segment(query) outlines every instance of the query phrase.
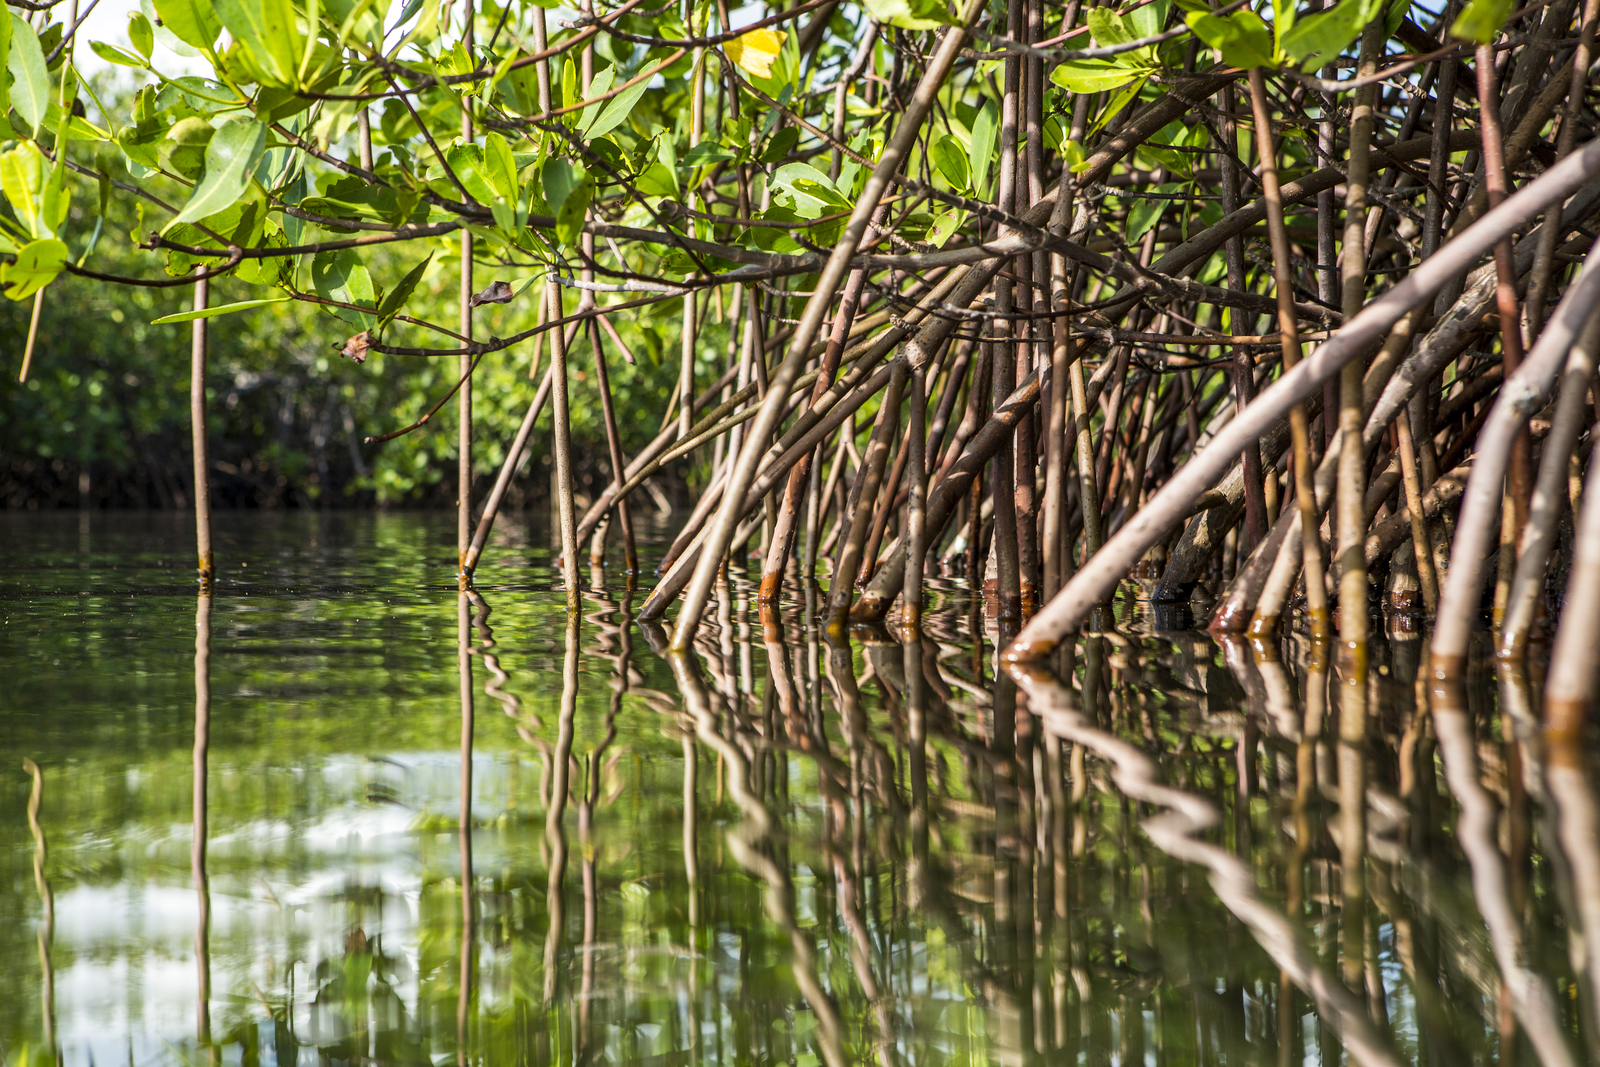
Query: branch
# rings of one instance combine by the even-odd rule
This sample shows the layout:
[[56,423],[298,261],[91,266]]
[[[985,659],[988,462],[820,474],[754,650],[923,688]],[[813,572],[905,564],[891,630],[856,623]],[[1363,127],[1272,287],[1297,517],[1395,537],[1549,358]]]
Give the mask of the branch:
[[[99,281],[146,288],[170,288],[194,285],[202,279],[197,276],[187,276],[166,280],[154,281],[101,273],[77,266],[67,261],[63,268],[70,274]],[[228,260],[214,269],[208,268],[207,279],[212,279],[223,273],[230,271],[239,264],[244,257],[243,250],[234,245],[228,245]],[[205,250],[205,254],[209,256],[220,250]]]

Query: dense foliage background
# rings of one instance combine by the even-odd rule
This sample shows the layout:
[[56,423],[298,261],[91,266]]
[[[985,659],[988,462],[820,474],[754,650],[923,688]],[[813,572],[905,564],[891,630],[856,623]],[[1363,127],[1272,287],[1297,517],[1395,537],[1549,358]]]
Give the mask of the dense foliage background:
[[[454,404],[448,404],[424,430],[380,445],[362,445],[362,438],[406,425],[426,411],[453,385],[455,361],[374,355],[361,367],[339,357],[335,343],[350,333],[346,324],[304,304],[284,304],[215,319],[210,330],[213,492],[221,506],[348,506],[447,505],[453,500],[456,447]],[[151,319],[188,308],[191,291],[134,289],[63,276],[49,291],[41,318],[39,343],[27,384],[15,382],[33,302],[0,301],[0,347],[7,355],[0,404],[0,499],[7,508],[78,506],[181,506],[189,496],[188,368],[190,335],[188,324],[152,326]],[[676,377],[679,313],[653,308],[651,315],[612,320],[641,363],[610,362],[625,446],[634,450],[657,432]],[[487,357],[475,376],[479,479],[492,479],[538,385],[528,380],[532,345]],[[589,373],[587,344],[575,344],[572,412],[580,491],[609,478],[599,400]],[[428,242],[436,256],[412,303],[418,316],[449,323],[456,313],[459,249],[452,240]],[[546,407],[512,502],[548,496],[549,415]],[[479,330],[507,333],[533,325],[533,313],[519,302],[478,311]],[[137,251],[114,257],[101,252],[96,265],[109,272],[148,276],[151,254]],[[260,297],[262,289],[230,277],[214,283],[213,303]],[[704,349],[708,363],[726,350],[714,309]],[[399,276],[415,263],[395,254],[385,263]],[[660,483],[664,493],[680,488],[676,474]]]

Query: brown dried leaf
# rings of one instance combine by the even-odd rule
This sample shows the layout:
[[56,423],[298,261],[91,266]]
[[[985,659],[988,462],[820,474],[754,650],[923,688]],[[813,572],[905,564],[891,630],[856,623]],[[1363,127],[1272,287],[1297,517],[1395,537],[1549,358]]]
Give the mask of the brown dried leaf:
[[503,281],[497,280],[492,282],[483,290],[469,298],[469,307],[475,307],[489,303],[506,304],[512,300],[515,294],[511,286]]
[[365,362],[372,339],[369,331],[363,331],[347,339],[340,354],[349,358],[359,365]]

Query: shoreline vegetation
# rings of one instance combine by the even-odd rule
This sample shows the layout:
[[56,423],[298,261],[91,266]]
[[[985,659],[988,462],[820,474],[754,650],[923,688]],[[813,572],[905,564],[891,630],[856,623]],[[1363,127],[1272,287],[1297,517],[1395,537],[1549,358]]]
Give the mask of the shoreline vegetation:
[[[123,454],[111,495],[196,509],[201,587],[211,583],[211,502],[416,501],[454,489],[461,588],[469,588],[499,509],[528,501],[526,466],[542,450],[568,598],[577,606],[581,552],[600,562],[613,535],[635,574],[633,512],[645,497],[687,511],[640,612],[647,621],[677,607],[672,648],[685,649],[730,552],[761,557],[763,604],[826,561],[831,617],[917,625],[930,568],[992,585],[1008,661],[1036,661],[1091,620],[1127,576],[1158,575],[1154,600],[1180,603],[1207,576],[1223,595],[1213,628],[1268,633],[1292,610],[1359,675],[1373,604],[1439,618],[1432,653],[1441,678],[1459,667],[1486,594],[1510,657],[1552,613],[1546,575],[1584,574],[1594,530],[1581,526],[1587,429],[1595,422],[1600,269],[1590,255],[1600,162],[1587,95],[1600,0],[1511,11],[1499,0],[1428,10],[1400,0],[1343,0],[1318,10],[1142,0],[1118,10],[1078,4],[816,0],[735,20],[721,3],[560,11],[417,1],[395,15],[371,3],[163,0],[129,16],[129,44],[77,40],[76,7],[21,5],[2,20],[13,139],[1,146],[0,280],[16,314],[31,304],[13,408],[52,373],[45,305],[119,354],[118,333],[158,336],[72,307],[79,287],[142,296],[150,328],[188,334],[189,359],[112,377],[60,366],[56,386],[163,397],[141,433],[93,401],[78,410],[105,433],[50,411],[58,441],[10,463],[9,480],[66,483],[76,463],[79,505],[90,504],[106,440]],[[266,420],[240,365],[258,323],[293,307],[297,373]],[[83,46],[126,75],[117,109],[74,66]],[[407,396],[387,410],[356,410],[400,367]],[[211,66],[212,77],[163,75],[169,52]],[[174,433],[178,382],[188,385],[188,449]],[[188,487],[172,468],[188,452]]]
[[[187,375],[173,358],[116,382],[105,372],[55,371],[86,393],[157,393],[154,418],[79,406],[97,435],[51,411],[57,441],[11,460],[9,503],[61,502],[74,469],[80,505],[94,504],[96,463],[119,450],[108,502],[149,502],[196,509],[201,585],[211,582],[208,511],[219,504],[434,501],[454,489],[461,584],[469,586],[501,506],[527,503],[531,460],[546,470],[568,595],[577,604],[580,553],[601,561],[613,535],[636,572],[632,512],[648,497],[687,512],[640,613],[646,621],[677,606],[672,645],[680,651],[731,551],[762,557],[761,600],[773,604],[788,579],[830,575],[828,613],[916,626],[931,568],[990,583],[1015,663],[1040,658],[1087,623],[1128,576],[1158,573],[1157,602],[1182,602],[1204,577],[1222,591],[1214,627],[1269,633],[1293,609],[1321,644],[1337,638],[1358,674],[1375,593],[1386,608],[1439,617],[1433,657],[1448,675],[1488,589],[1509,656],[1552,614],[1545,579],[1595,567],[1580,516],[1588,428],[1595,422],[1600,273],[1589,255],[1600,192],[1600,143],[1587,105],[1598,4],[816,1],[733,18],[724,4],[573,10],[414,2],[397,14],[369,3],[161,0],[129,16],[130,49],[77,38],[76,6],[9,11],[4,46],[14,138],[1,151],[0,273],[17,333],[31,303],[14,408],[51,375],[50,330],[189,334]],[[148,329],[74,305],[81,286],[144,305]],[[83,46],[131,80],[109,108],[73,57]],[[288,364],[271,418],[247,386]],[[293,355],[249,332],[260,321],[294,335]],[[189,442],[174,435],[178,383],[187,377]],[[190,57],[213,75],[161,73],[163,56]]]
[[[726,738],[696,650],[726,608],[729,565],[747,569],[763,624],[803,594],[809,626],[847,645],[852,626],[899,631],[912,690],[919,686],[927,576],[957,576],[995,622],[992,737],[1010,745],[1023,722],[1115,778],[1159,849],[1203,868],[1229,908],[1361,1064],[1399,1062],[1356,996],[1366,952],[1347,946],[1336,977],[1259,893],[1248,865],[1204,835],[1220,818],[1205,798],[1162,782],[1144,750],[1084,717],[1071,682],[1077,641],[1110,629],[1112,599],[1137,578],[1158,610],[1188,608],[1233,650],[1269,663],[1293,645],[1306,683],[1300,738],[1326,738],[1322,786],[1336,793],[1345,936],[1365,937],[1368,750],[1386,726],[1372,656],[1383,624],[1427,633],[1417,678],[1494,961],[1502,1026],[1547,1064],[1575,1063],[1576,1031],[1600,1018],[1600,936],[1572,942],[1586,976],[1561,997],[1527,965],[1517,885],[1526,842],[1499,843],[1496,805],[1480,781],[1467,682],[1475,632],[1490,619],[1512,765],[1583,779],[1600,661],[1600,379],[1600,149],[1592,79],[1600,0],[1337,3],[1029,0],[825,0],[732,10],[720,0],[559,8],[465,0],[153,0],[129,18],[129,45],[77,39],[77,3],[13,3],[0,22],[12,137],[0,145],[0,264],[19,379],[4,403],[21,413],[54,375],[53,404],[27,414],[32,462],[90,471],[113,448],[197,518],[195,879],[204,900],[210,614],[217,573],[209,515],[233,485],[300,486],[306,499],[450,500],[455,511],[464,827],[470,823],[474,610],[488,612],[474,576],[493,571],[496,517],[546,491],[567,631],[552,827],[564,816],[583,599],[612,573],[650,646],[666,660],[696,737],[726,761],[735,797],[745,788],[745,751]],[[1565,839],[1587,916],[1600,896],[1593,805],[1572,807],[1508,772]],[[658,568],[640,573],[635,530],[646,510],[676,508]],[[127,72],[113,106],[74,66],[84,49]],[[58,347],[76,329],[96,338],[89,365]],[[208,77],[160,73],[172,52],[210,67]]]

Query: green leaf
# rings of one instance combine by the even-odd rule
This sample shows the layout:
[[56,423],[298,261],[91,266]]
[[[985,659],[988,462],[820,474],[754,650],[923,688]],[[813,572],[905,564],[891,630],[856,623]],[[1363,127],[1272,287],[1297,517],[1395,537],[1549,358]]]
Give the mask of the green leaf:
[[721,161],[731,161],[737,158],[736,154],[718,142],[712,141],[703,141],[689,150],[680,161],[680,166],[688,168],[712,164]]
[[965,211],[958,209],[944,211],[936,218],[926,234],[926,242],[937,248],[942,248],[949,238],[960,226],[965,216]]
[[1091,134],[1096,133],[1102,128],[1135,98],[1145,85],[1148,78],[1141,76],[1122,87],[1108,100],[1089,132]]
[[[298,257],[290,256],[274,256],[243,260],[233,272],[234,277],[253,285],[266,286],[286,289],[291,287]],[[282,231],[274,229],[253,243],[254,247],[269,248],[288,248],[289,241]]]
[[52,238],[33,240],[18,250],[15,263],[0,267],[0,284],[6,285],[6,296],[15,301],[23,300],[52,282],[64,267],[68,253],[67,247],[62,241]]
[[622,125],[633,111],[648,86],[650,79],[643,79],[606,103],[593,124],[585,131],[590,139],[600,137]]
[[825,174],[808,164],[796,162],[784,165],[775,171],[769,183],[775,201],[782,199],[803,218],[814,219],[827,214],[836,214],[850,209],[851,204],[834,186]]
[[495,192],[489,178],[483,149],[475,144],[458,144],[447,147],[445,154],[447,163],[470,195],[480,203],[486,204],[494,198]]
[[[110,134],[78,115],[70,115],[72,122],[67,123],[69,141],[110,141]],[[52,100],[45,110],[45,128],[61,134],[61,106]]]
[[163,167],[192,180],[199,180],[205,168],[207,147],[217,131],[205,119],[192,115],[181,120],[175,124],[157,150],[158,159]]
[[1055,84],[1074,93],[1093,93],[1115,89],[1142,76],[1139,69],[1110,60],[1094,59],[1074,59],[1059,63],[1052,72],[1051,79]]
[[946,134],[934,143],[930,151],[931,160],[936,170],[946,178],[952,186],[959,190],[966,190],[970,188],[970,175],[966,153],[959,140],[952,135]]
[[169,29],[163,25],[152,0],[139,0],[139,9],[151,26],[154,40],[175,54],[188,58],[198,58],[201,54],[198,49],[182,41]]
[[353,249],[319,252],[313,258],[311,276],[314,289],[321,296],[327,299],[360,306],[371,310],[355,311],[345,308],[327,308],[336,316],[364,329],[372,329],[377,321],[374,290],[368,270]]
[[[560,107],[564,108],[573,106],[580,102],[580,94],[578,88],[578,70],[569,54],[563,65],[560,83],[561,96]],[[576,113],[570,113],[562,118],[570,124],[576,120]]]
[[1081,145],[1075,140],[1069,139],[1063,143],[1062,153],[1063,159],[1071,173],[1081,173],[1089,168],[1089,163],[1083,152]]
[[973,119],[969,149],[969,171],[972,188],[982,197],[987,192],[987,178],[993,158],[998,125],[998,109],[991,99],[986,102]]
[[4,73],[8,68],[13,32],[13,21],[9,18],[0,18],[0,116],[8,115],[11,108],[7,83],[9,80]]
[[47,164],[38,146],[31,142],[23,142],[0,157],[0,186],[18,219],[29,228],[30,235],[40,237],[41,206],[46,174]]
[[1393,0],[1388,9],[1385,20],[1385,38],[1393,37],[1398,31],[1405,19],[1413,0]]
[[1171,5],[1171,0],[1156,0],[1136,9],[1124,17],[1135,39],[1153,36],[1161,32],[1165,26]]
[[1256,12],[1247,9],[1236,13],[1229,18],[1233,30],[1223,49],[1224,61],[1243,69],[1272,65],[1274,58],[1273,38],[1270,28]]
[[296,13],[290,0],[216,0],[215,13],[236,42],[235,48],[243,48],[264,84],[290,87],[296,84],[303,47],[296,21]]
[[594,190],[593,180],[586,176],[579,184],[565,199],[556,215],[556,237],[561,244],[569,247],[575,245],[578,237],[582,230],[586,213],[590,204]]
[[[602,95],[609,92],[614,82],[615,66],[609,66],[592,77],[589,87],[584,94],[586,99]],[[590,123],[597,118],[604,103],[593,103],[585,107],[579,114],[577,128],[587,136]]]
[[18,113],[37,133],[39,125],[46,113],[50,99],[50,81],[39,39],[30,25],[15,12],[9,12],[12,23],[11,46],[6,60],[7,68],[13,77],[9,100]]
[[67,53],[63,48],[59,53],[55,53],[64,36],[64,27],[62,23],[56,22],[48,25],[39,33],[38,38],[41,50],[47,56],[55,52],[54,59],[47,59],[47,71],[53,73],[59,70],[66,63]]
[[568,198],[581,184],[586,176],[585,172],[564,160],[551,158],[542,169],[542,183],[543,195],[551,214],[558,214],[562,206]]
[[941,0],[864,0],[869,12],[877,22],[908,30],[928,30],[959,23]]
[[1098,46],[1105,47],[1129,43],[1137,38],[1125,19],[1116,15],[1105,8],[1091,8],[1086,16],[1091,35]]
[[643,195],[658,197],[675,197],[679,195],[676,175],[660,162],[651,164],[635,178],[636,186]]
[[[1127,232],[1124,241],[1131,246],[1158,224],[1167,208],[1173,201],[1164,197],[1157,199],[1139,199],[1128,212]],[[1183,188],[1182,183],[1168,183],[1157,186],[1154,191],[1160,193],[1176,193]]]
[[205,52],[211,51],[222,28],[222,22],[218,17],[209,0],[154,0],[154,5],[162,25],[181,41]]
[[760,162],[771,163],[780,163],[785,159],[798,143],[800,131],[794,127],[785,127],[774,134],[758,157]]
[[495,195],[513,203],[516,201],[520,187],[515,159],[505,138],[496,132],[491,131],[486,134],[483,154],[485,176]]
[[387,294],[378,309],[378,325],[380,329],[402,310],[420,282],[432,258],[432,253],[404,276],[395,288]]
[[142,12],[135,11],[128,14],[129,21],[128,30],[130,40],[137,50],[145,59],[149,59],[153,50],[154,38],[152,26]]
[[182,222],[193,222],[221,210],[239,199],[249,185],[250,179],[264,151],[266,128],[260,123],[248,121],[233,121],[223,125],[212,137],[206,149],[204,173],[181,212],[165,229]]
[[1381,12],[1383,0],[1342,0],[1336,8],[1298,19],[1292,30],[1281,36],[1280,51],[1302,70],[1311,70],[1325,65],[1354,41],[1368,22]]
[[1297,13],[1294,0],[1272,0],[1272,9],[1274,17],[1272,24],[1272,28],[1275,47],[1280,46],[1283,39],[1293,28],[1297,18]]
[[[175,243],[213,251],[196,255],[174,249],[168,251],[165,269],[170,276],[179,277],[189,273],[199,263],[215,268],[227,260],[227,245],[232,244],[244,248],[256,247],[260,243],[266,224],[267,208],[264,200],[257,199],[238,202],[194,224],[184,223],[174,227],[166,235]],[[204,231],[214,232],[223,238],[221,242]],[[244,263],[260,262],[247,259]]]
[[91,40],[90,45],[91,49],[103,60],[109,63],[141,69],[147,66],[145,62],[129,53],[116,47],[101,41]]
[[276,297],[242,301],[169,315],[152,320],[152,325],[172,324],[202,319],[207,319],[269,305],[290,302],[291,297]]
[[1490,44],[1504,26],[1512,10],[1512,0],[1471,0],[1448,31],[1450,36],[1480,44]]
[[1186,16],[1186,22],[1198,37],[1217,52],[1223,63],[1243,69],[1251,69],[1272,65],[1274,53],[1271,33],[1264,21],[1252,11],[1243,10],[1226,19],[1211,14],[1191,13]]

